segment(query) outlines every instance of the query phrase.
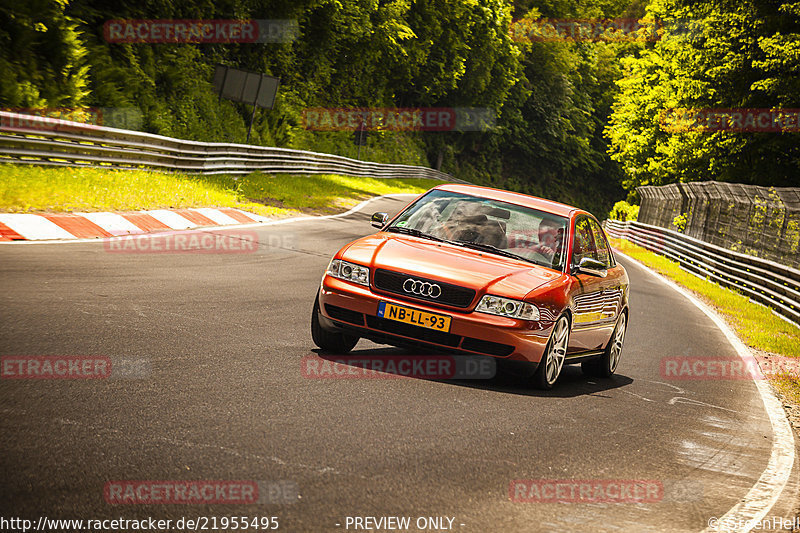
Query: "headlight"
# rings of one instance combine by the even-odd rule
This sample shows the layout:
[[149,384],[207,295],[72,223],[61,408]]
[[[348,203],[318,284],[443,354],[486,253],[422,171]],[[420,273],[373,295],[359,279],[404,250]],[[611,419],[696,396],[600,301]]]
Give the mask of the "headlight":
[[491,314],[513,318],[528,320],[539,320],[540,316],[538,308],[532,304],[516,300],[489,295],[485,295],[476,307],[476,311]]
[[367,286],[369,286],[369,268],[344,261],[333,259],[329,265],[327,272],[330,276],[352,282]]

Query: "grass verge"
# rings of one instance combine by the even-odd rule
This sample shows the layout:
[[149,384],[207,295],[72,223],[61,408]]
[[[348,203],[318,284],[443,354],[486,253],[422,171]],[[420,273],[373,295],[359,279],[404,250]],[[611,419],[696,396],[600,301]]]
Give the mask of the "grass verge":
[[[691,291],[724,318],[743,342],[759,352],[786,357],[800,357],[800,328],[780,318],[767,308],[752,301],[745,295],[694,275],[684,270],[675,262],[622,239],[610,239],[610,245]],[[770,381],[781,394],[785,403],[789,403],[796,407],[800,402],[800,378],[796,374],[784,373],[768,377]]]
[[423,179],[383,179],[326,175],[270,175],[257,172],[237,178],[230,176],[203,176],[155,172],[84,168],[54,168],[7,164],[0,166],[0,211],[18,213],[90,211],[129,211],[166,208],[207,207],[233,207],[266,216],[279,217],[307,214],[330,214],[343,211],[370,197],[393,193],[421,193],[442,182]]

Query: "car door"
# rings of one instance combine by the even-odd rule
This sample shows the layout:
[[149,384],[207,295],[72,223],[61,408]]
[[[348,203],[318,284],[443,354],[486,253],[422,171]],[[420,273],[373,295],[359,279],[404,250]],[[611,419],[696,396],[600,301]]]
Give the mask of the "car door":
[[603,313],[606,309],[606,303],[604,299],[605,279],[591,274],[577,272],[577,266],[584,257],[600,260],[590,219],[587,215],[579,215],[575,220],[575,227],[573,234],[572,256],[569,264],[573,278],[573,289],[571,297],[571,303],[573,318],[573,324],[568,355],[601,349],[607,339],[606,330],[609,318]]
[[604,347],[612,333],[622,307],[625,287],[625,280],[624,269],[616,264],[601,225],[594,219],[589,217],[589,224],[592,230],[598,260],[602,262],[607,268],[607,276],[601,281],[603,306],[600,319],[597,325],[604,333],[603,345]]

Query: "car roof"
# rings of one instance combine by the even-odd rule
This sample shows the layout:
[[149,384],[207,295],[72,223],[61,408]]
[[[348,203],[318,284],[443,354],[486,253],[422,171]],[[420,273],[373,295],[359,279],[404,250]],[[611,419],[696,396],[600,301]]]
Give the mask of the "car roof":
[[451,184],[445,184],[434,187],[435,189],[484,197],[490,199],[506,202],[531,208],[569,218],[574,211],[584,212],[578,208],[561,203],[524,194],[486,187],[473,185]]

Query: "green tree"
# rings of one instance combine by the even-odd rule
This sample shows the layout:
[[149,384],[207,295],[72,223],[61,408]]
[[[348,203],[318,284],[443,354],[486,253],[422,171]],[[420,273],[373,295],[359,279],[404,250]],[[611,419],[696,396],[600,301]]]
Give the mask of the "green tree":
[[77,22],[65,13],[67,0],[12,0],[0,4],[0,84],[0,103],[5,106],[30,108],[43,107],[75,107],[85,105],[88,94],[88,78],[87,51],[82,42]]
[[710,179],[768,185],[797,185],[800,148],[795,132],[670,131],[661,124],[665,111],[683,108],[797,108],[800,82],[800,3],[794,1],[746,0],[742,2],[715,0],[699,3],[682,0],[653,0],[648,7],[648,15],[663,20],[665,28],[661,39],[652,45],[643,46],[638,55],[624,60],[625,75],[619,82],[620,90],[607,131],[611,144],[611,157],[621,165],[625,174],[624,187],[632,193],[639,185]]

